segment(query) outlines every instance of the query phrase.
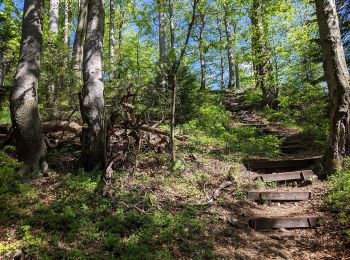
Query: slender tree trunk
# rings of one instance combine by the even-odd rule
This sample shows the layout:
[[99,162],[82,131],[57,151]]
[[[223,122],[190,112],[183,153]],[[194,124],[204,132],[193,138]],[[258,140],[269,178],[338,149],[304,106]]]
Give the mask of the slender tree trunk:
[[83,76],[84,82],[84,86],[81,98],[81,110],[84,126],[82,130],[82,143],[81,160],[85,170],[92,171],[90,170],[104,169],[106,162],[106,144],[105,121],[105,111],[104,88],[102,68],[103,34],[104,35],[104,0],[88,0],[88,22],[85,42],[83,68],[84,72]]
[[[236,88],[239,89],[240,87],[240,82],[239,69],[239,65],[237,60],[235,60],[235,78]],[[235,23],[234,26],[234,34],[237,35],[237,23]],[[235,46],[236,48],[238,47],[236,46]]]
[[5,77],[7,69],[7,64],[5,62],[5,56],[2,54],[0,54],[0,86],[1,88],[4,84]]
[[122,52],[123,34],[124,19],[125,13],[125,12],[120,5],[120,13],[118,25],[118,68],[117,77],[120,78],[121,78],[122,74],[122,58],[123,60]]
[[80,0],[79,12],[77,26],[74,40],[73,49],[73,54],[74,68],[77,72],[77,74],[80,78],[82,68],[83,54],[83,45],[84,37],[86,29],[87,21],[87,0]]
[[224,15],[225,28],[227,43],[227,51],[229,70],[229,79],[228,88],[235,88],[235,73],[234,69],[235,65],[234,59],[233,40],[233,38],[231,30],[230,17],[228,13],[228,8],[225,4],[224,9],[225,12]]
[[275,103],[277,91],[277,87],[275,85],[273,77],[273,67],[272,56],[269,44],[268,35],[266,35],[268,25],[265,17],[264,16],[266,11],[264,5],[264,1],[260,0],[253,0],[251,15],[252,26],[253,28],[252,45],[253,53],[255,58],[254,63],[255,70],[256,88],[261,88],[263,95],[263,105],[273,107]]
[[59,28],[59,0],[50,0],[49,18],[49,30],[51,33],[58,34]]
[[112,71],[114,71],[115,61],[115,10],[114,12],[115,5],[114,0],[110,0],[110,25],[109,30],[110,28],[109,35],[109,58],[110,64],[112,68]]
[[167,56],[167,43],[166,24],[166,18],[164,4],[164,0],[158,0],[159,24],[159,59],[162,61],[166,60]]
[[200,20],[201,24],[200,24],[199,43],[200,60],[201,70],[201,85],[200,90],[203,91],[206,89],[206,68],[205,51],[204,34],[206,21],[205,23],[205,15],[202,13],[200,13]]
[[326,156],[326,169],[332,172],[340,168],[342,160],[349,155],[350,141],[349,123],[350,119],[349,111],[350,93],[349,73],[346,64],[339,26],[339,21],[337,15],[335,1],[333,0],[315,0],[317,17],[319,27],[323,60],[324,70],[329,91],[330,97],[330,105],[331,111],[330,118],[331,124],[329,149]]
[[69,47],[69,40],[70,36],[69,25],[69,0],[65,0],[64,13],[64,41],[65,45]]
[[219,16],[217,16],[217,27],[219,35],[220,47],[220,87],[221,89],[225,89],[224,71],[224,56],[223,51],[221,47],[222,43],[222,27],[221,22]]
[[12,124],[16,141],[16,147],[19,160],[24,162],[23,171],[29,171],[39,166],[45,171],[47,167],[45,160],[46,152],[46,148],[41,128],[41,123],[39,114],[37,93],[40,62],[43,34],[43,16],[44,10],[43,5],[43,1],[39,0],[26,0],[24,5],[23,16],[22,35],[19,60],[13,88],[11,94],[10,101],[10,105]]

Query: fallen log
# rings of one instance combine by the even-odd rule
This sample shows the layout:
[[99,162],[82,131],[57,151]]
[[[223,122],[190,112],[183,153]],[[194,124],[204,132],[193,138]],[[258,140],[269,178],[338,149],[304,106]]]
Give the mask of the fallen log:
[[[63,121],[44,121],[46,122],[42,122],[42,130],[44,134],[46,134],[52,132],[61,132],[61,131],[73,133],[77,135],[78,136],[80,136],[82,131],[82,126],[75,122]],[[140,130],[156,134],[158,135],[169,136],[169,133],[166,131],[146,125],[141,125],[131,129]],[[12,125],[0,125],[0,133],[8,134],[10,132],[11,126]],[[181,141],[183,141],[187,139],[187,137],[185,136],[175,136],[175,138]]]

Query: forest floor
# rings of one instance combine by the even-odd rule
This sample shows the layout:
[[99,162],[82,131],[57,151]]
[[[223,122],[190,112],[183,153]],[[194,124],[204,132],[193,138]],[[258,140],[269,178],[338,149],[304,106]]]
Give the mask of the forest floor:
[[[181,160],[175,172],[169,172],[169,154],[150,152],[139,155],[137,167],[117,173],[117,193],[115,198],[108,199],[101,196],[102,181],[99,174],[88,174],[81,170],[74,170],[79,152],[74,143],[58,150],[51,150],[49,154],[50,171],[48,176],[36,176],[25,181],[16,179],[12,180],[9,173],[6,181],[10,184],[0,197],[0,258],[15,252],[23,258],[30,259],[228,259],[350,259],[350,244],[342,234],[342,228],[336,221],[336,215],[328,211],[323,199],[329,188],[325,182],[314,180],[305,187],[299,183],[269,184],[253,181],[259,173],[251,171],[239,160],[225,150],[212,147],[195,147],[188,141],[179,143],[178,156]],[[323,218],[315,229],[274,230],[255,230],[249,227],[248,220],[253,217],[295,216],[316,215]],[[255,112],[240,108],[236,109],[231,106],[233,113],[233,128],[237,124],[248,124],[265,125],[263,131],[287,138],[299,140],[300,136],[298,131],[284,127],[280,124],[268,122]],[[255,189],[263,190],[312,191],[312,197],[308,201],[281,203],[257,203],[247,199],[246,192]],[[303,149],[278,157],[303,158],[319,155],[312,145],[302,140]],[[11,155],[12,150],[8,149],[6,153]]]

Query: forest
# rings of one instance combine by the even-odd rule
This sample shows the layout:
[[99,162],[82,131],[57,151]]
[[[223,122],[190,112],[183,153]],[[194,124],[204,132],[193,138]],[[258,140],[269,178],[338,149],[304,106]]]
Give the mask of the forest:
[[350,253],[350,2],[345,0],[55,0],[0,0],[0,259],[349,259]]

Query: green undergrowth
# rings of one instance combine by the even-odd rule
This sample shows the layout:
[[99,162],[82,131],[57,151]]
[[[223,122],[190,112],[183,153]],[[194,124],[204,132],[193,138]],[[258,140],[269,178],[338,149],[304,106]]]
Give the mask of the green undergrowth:
[[329,209],[337,214],[339,223],[344,227],[344,234],[350,242],[350,169],[348,166],[345,170],[339,171],[333,175],[329,179],[329,184],[331,188],[330,192],[325,199],[326,204],[329,208]]
[[278,155],[280,152],[280,147],[282,140],[272,135],[267,135],[258,130],[254,127],[230,127],[231,113],[222,106],[212,102],[204,102],[199,106],[196,118],[188,122],[183,126],[184,132],[190,136],[190,139],[195,146],[200,146],[220,148],[224,148],[242,157],[249,156],[259,156],[272,157]]
[[[207,229],[208,220],[202,219],[203,208],[184,201],[175,201],[167,196],[158,195],[157,189],[166,190],[176,189],[177,194],[186,194],[195,198],[202,196],[200,189],[210,181],[210,176],[199,169],[190,174],[184,173],[184,169],[189,167],[184,161],[180,160],[183,165],[171,174],[164,171],[158,174],[152,172],[163,167],[167,167],[170,157],[163,154],[158,155],[152,152],[139,158],[140,170],[134,173],[132,177],[125,173],[117,173],[117,190],[116,195],[113,199],[106,198],[101,195],[102,184],[101,173],[91,174],[80,170],[75,173],[57,173],[51,172],[49,177],[39,177],[35,179],[25,180],[17,177],[15,173],[18,163],[4,152],[0,152],[1,159],[6,158],[5,163],[1,160],[0,183],[0,248],[0,256],[9,251],[19,248],[23,250],[26,256],[39,259],[174,259],[186,255],[196,258],[213,258],[213,242],[210,238],[202,239]],[[146,171],[141,171],[144,166]]]
[[10,124],[11,122],[10,111],[8,107],[2,107],[0,110],[0,124]]

